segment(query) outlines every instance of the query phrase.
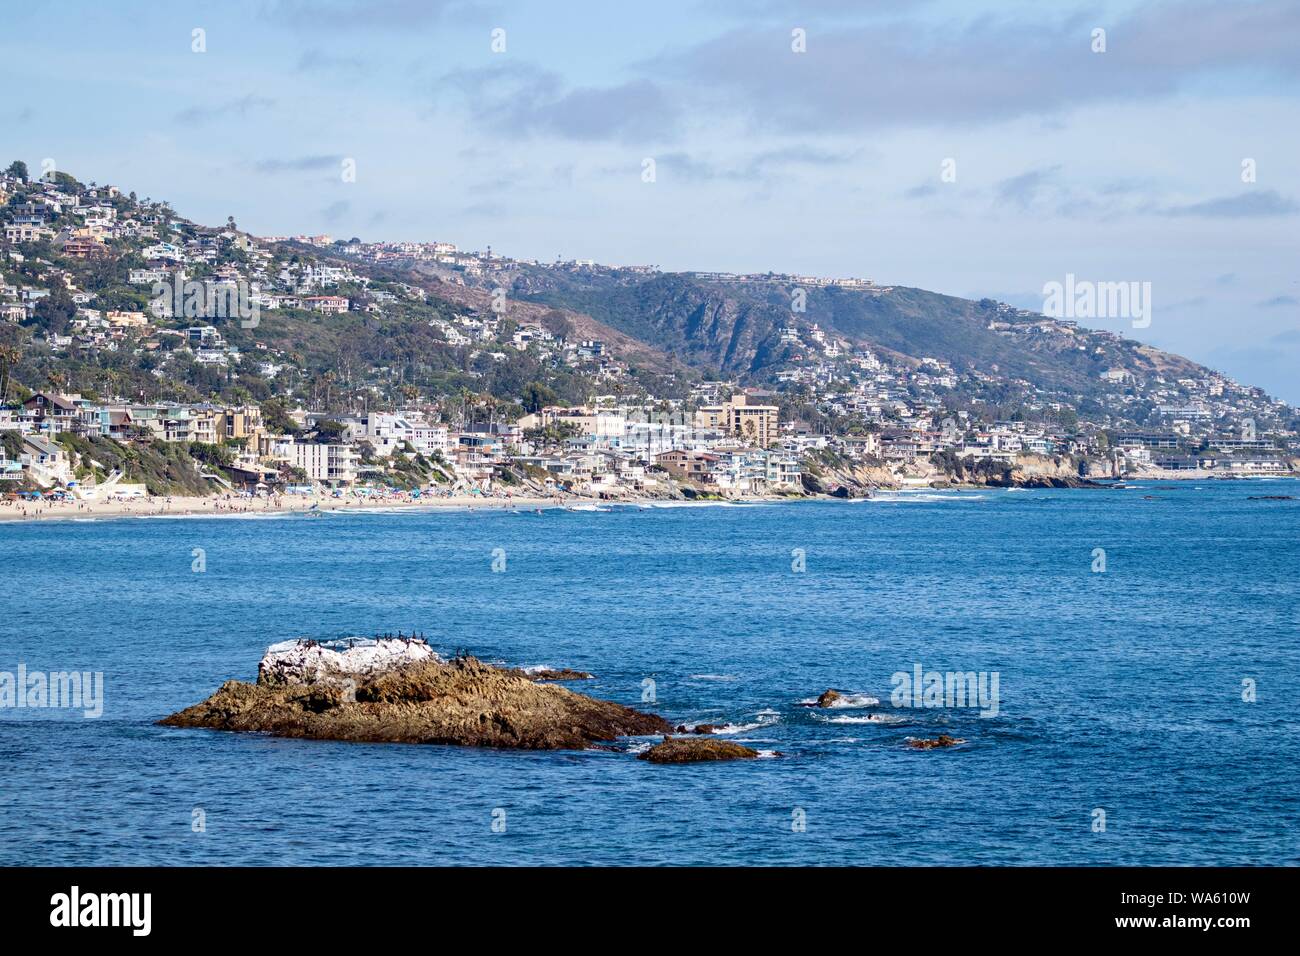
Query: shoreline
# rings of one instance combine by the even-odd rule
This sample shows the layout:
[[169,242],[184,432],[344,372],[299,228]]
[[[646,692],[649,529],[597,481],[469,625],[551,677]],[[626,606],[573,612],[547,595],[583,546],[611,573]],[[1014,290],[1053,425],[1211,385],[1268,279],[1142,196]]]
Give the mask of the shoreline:
[[1095,491],[1144,482],[1161,483],[1173,481],[1260,481],[1297,480],[1297,475],[1272,476],[1152,477],[1107,480],[1083,487],[1046,488],[955,483],[948,485],[917,484],[872,488],[870,494],[851,497],[821,494],[685,498],[624,497],[603,499],[578,496],[488,496],[474,495],[368,498],[313,496],[286,496],[250,499],[224,496],[111,499],[103,501],[24,501],[0,502],[0,522],[90,521],[132,518],[218,518],[321,513],[356,513],[369,511],[504,510],[589,510],[613,507],[638,507],[642,509],[820,501],[861,501],[879,494],[891,494],[1032,490]]
[[812,495],[806,499],[789,496],[747,496],[723,499],[665,499],[636,497],[605,499],[568,496],[564,497],[521,496],[505,497],[459,495],[446,497],[336,498],[329,496],[285,496],[281,498],[252,499],[217,497],[140,498],[100,501],[25,501],[0,503],[0,522],[89,521],[131,518],[234,518],[266,515],[362,513],[367,511],[508,510],[586,510],[616,506],[653,507],[658,504],[670,507],[803,500],[816,500]]
[[316,512],[358,512],[382,509],[429,510],[443,508],[476,509],[544,508],[563,507],[561,499],[530,496],[504,497],[463,496],[408,498],[335,498],[331,496],[285,496],[274,498],[186,497],[113,499],[102,501],[25,501],[0,503],[0,521],[91,520],[122,518],[209,517],[235,517]]

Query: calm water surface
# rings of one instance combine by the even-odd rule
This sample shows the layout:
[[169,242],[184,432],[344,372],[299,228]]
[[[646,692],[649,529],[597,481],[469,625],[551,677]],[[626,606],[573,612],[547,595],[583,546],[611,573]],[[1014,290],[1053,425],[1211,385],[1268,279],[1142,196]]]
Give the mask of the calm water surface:
[[[107,698],[100,720],[62,710],[0,709],[0,864],[1293,864],[1300,861],[1300,609],[1300,501],[1249,500],[1251,495],[1300,495],[1300,481],[1145,485],[1131,490],[912,493],[866,501],[532,513],[466,512],[0,523],[0,578],[8,587],[0,628],[0,671],[102,670]],[[712,766],[656,767],[624,752],[508,753],[435,746],[337,744],[155,727],[154,720],[202,699],[229,677],[252,680],[266,645],[298,635],[326,637],[422,629],[441,652],[463,647],[490,661],[574,666],[598,675],[574,689],[656,711],[677,722],[729,723],[733,738],[782,757]],[[958,708],[899,710],[890,705],[891,674],[923,669],[999,672],[999,715]],[[814,710],[799,704],[829,687],[879,697],[880,707]],[[905,741],[944,732],[968,741],[951,751],[915,752]],[[506,549],[507,571],[491,572],[494,548]],[[193,548],[205,549],[206,572],[192,572]],[[1093,573],[1095,548],[1105,549],[1106,573]],[[1255,681],[1257,702],[1242,701],[1244,679]],[[195,807],[205,812],[206,832],[191,831]],[[1093,832],[1094,809],[1106,811],[1106,832]],[[806,572],[791,571],[795,548],[806,554]],[[496,809],[505,810],[506,832],[491,829]],[[648,678],[658,700],[641,704]]]

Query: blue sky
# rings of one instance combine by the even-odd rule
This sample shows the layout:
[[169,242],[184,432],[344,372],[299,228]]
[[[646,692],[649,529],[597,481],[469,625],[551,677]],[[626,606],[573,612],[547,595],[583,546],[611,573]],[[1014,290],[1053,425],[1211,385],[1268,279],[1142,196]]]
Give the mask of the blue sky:
[[[230,216],[256,234],[320,233],[375,239],[443,240],[507,255],[698,269],[852,275],[1041,308],[1043,285],[1072,273],[1083,280],[1152,282],[1153,322],[1139,331],[1120,320],[1093,323],[1175,350],[1300,404],[1300,109],[1300,5],[1290,0],[1103,3],[915,0],[693,0],[646,3],[481,3],[470,0],[233,0],[219,3],[47,2],[0,13],[3,159],[19,158],[170,201],[181,214],[215,224]],[[806,53],[790,49],[795,28],[806,31]],[[354,183],[339,175],[344,158],[357,164]],[[1096,28],[1106,30],[1106,52],[1092,52]],[[207,52],[192,52],[194,29],[203,29]],[[492,52],[494,29],[505,30],[505,52]],[[645,159],[655,159],[655,182],[642,181]],[[1244,160],[1254,160],[1255,182],[1242,182]],[[940,177],[951,158],[956,180]]]

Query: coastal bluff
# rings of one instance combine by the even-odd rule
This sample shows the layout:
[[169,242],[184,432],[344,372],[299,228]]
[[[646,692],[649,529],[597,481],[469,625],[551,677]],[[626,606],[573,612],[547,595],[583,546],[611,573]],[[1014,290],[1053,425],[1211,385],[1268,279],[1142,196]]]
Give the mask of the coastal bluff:
[[256,684],[229,680],[207,699],[157,722],[163,726],[267,733],[275,736],[340,741],[442,744],[532,750],[585,749],[626,736],[666,734],[674,728],[663,718],[535,680],[523,672],[491,666],[469,656],[444,661],[421,640],[390,639],[355,643],[341,650],[309,640],[275,644],[262,659]]

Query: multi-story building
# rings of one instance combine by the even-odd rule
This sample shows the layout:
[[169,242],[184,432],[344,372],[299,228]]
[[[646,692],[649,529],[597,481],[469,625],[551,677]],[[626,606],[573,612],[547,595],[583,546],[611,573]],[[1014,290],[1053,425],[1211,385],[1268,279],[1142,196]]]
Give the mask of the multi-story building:
[[349,430],[349,438],[368,441],[380,455],[388,455],[394,450],[402,450],[408,444],[422,455],[448,457],[448,428],[440,425],[432,425],[417,418],[391,413],[372,412],[357,421],[355,426]]
[[352,445],[299,442],[284,439],[273,444],[273,455],[304,471],[310,480],[337,486],[351,485],[356,481],[359,456]]
[[713,483],[716,478],[716,473],[719,463],[718,456],[704,452],[681,450],[674,450],[654,456],[656,464],[667,471],[675,478],[698,482]]
[[695,420],[697,427],[720,430],[729,435],[736,436],[765,448],[777,439],[779,422],[779,408],[773,405],[750,404],[748,397],[742,393],[734,395],[727,403],[702,406],[696,413]]

